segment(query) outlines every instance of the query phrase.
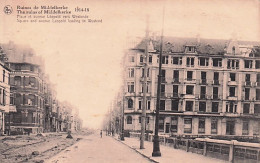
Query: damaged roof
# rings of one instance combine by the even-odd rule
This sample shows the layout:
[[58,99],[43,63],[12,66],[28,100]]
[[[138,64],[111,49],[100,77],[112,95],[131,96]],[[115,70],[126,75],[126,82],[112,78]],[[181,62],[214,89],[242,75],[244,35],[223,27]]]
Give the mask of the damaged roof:
[[[228,45],[231,41],[232,40],[217,39],[213,39],[193,38],[171,37],[164,37],[163,40],[163,52],[170,53],[184,53],[186,45],[187,46],[195,46],[198,54],[204,54],[217,55],[215,54],[223,55],[225,52],[225,50]],[[160,51],[160,37],[156,37],[155,39],[150,39],[150,42],[152,42],[155,51],[158,52]],[[248,45],[259,46],[260,44],[259,42],[245,41],[237,41],[239,45]],[[134,49],[145,51],[145,40],[142,40]]]

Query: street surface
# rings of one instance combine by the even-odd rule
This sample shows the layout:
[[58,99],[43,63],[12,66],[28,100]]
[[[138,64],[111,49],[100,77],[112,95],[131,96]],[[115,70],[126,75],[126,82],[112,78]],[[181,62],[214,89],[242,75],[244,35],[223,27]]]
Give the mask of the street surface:
[[93,134],[89,136],[84,136],[84,138],[80,141],[49,160],[44,161],[50,163],[104,163],[144,163],[151,162],[125,145],[111,137],[112,136],[105,136],[103,133],[103,139],[102,137],[101,139],[99,134]]

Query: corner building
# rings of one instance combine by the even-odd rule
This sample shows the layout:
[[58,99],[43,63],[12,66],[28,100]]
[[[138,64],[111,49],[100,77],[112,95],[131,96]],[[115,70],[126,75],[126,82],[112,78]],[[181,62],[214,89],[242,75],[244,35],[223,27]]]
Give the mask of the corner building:
[[[260,42],[251,42],[234,40],[224,40],[193,38],[179,38],[165,37],[163,44],[162,67],[162,77],[159,126],[159,134],[199,136],[216,135],[224,136],[228,135],[243,136],[259,136],[260,132],[260,48]],[[146,61],[144,51],[146,42],[142,41],[127,52],[124,58],[124,115],[125,119],[124,126],[125,130],[138,132],[141,128],[141,118],[143,97],[144,65]],[[150,40],[148,44],[147,73],[147,93],[146,130],[154,131],[157,89],[160,46],[160,40],[155,38]]]
[[29,132],[34,133],[43,132],[44,116],[44,81],[43,83],[44,75],[43,70],[42,59],[34,54],[34,52],[31,48],[19,45],[10,42],[8,44],[3,45],[4,50],[7,55],[8,59],[5,64],[9,68],[12,70],[10,74],[10,105],[16,105],[16,112],[12,112],[6,119],[6,125],[10,126],[11,133],[16,134],[20,134]]

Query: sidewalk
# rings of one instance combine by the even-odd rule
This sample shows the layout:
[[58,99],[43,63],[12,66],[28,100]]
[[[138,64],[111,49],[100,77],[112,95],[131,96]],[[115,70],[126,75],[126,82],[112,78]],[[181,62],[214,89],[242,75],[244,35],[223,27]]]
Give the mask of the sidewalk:
[[227,163],[227,161],[220,160],[193,153],[184,151],[179,149],[175,149],[167,146],[161,145],[160,144],[161,157],[152,157],[153,148],[153,144],[154,143],[145,141],[144,144],[145,149],[140,149],[140,143],[139,139],[125,137],[125,141],[121,141],[117,139],[117,137],[114,138],[116,139],[134,150],[140,154],[154,162],[165,163],[173,162],[176,163],[223,163]]

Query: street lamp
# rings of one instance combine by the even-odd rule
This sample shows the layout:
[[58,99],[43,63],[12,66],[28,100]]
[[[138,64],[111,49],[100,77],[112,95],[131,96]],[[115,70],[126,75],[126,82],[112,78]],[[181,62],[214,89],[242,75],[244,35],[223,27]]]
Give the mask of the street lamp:
[[158,79],[157,92],[157,96],[156,111],[155,128],[155,133],[153,143],[153,151],[152,156],[155,157],[160,157],[161,155],[159,141],[158,131],[159,125],[159,117],[160,103],[161,87],[161,82],[162,74],[161,70],[162,64],[162,59],[163,43],[163,33],[164,17],[164,12],[165,8],[163,8],[163,19],[162,23],[161,40],[160,48],[159,63],[159,72]]

